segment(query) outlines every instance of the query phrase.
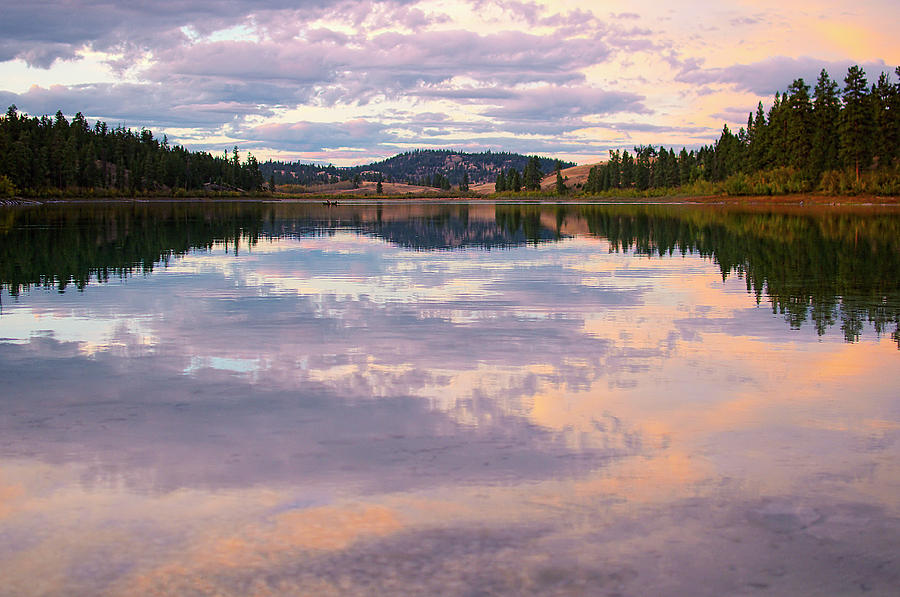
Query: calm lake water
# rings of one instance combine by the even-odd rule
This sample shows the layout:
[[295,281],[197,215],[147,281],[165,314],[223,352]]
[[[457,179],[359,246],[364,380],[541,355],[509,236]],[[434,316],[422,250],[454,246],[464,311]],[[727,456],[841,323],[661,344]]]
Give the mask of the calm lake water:
[[900,210],[781,210],[664,206],[397,204],[329,207],[291,204],[171,203],[0,209],[0,595],[898,595],[900,570]]

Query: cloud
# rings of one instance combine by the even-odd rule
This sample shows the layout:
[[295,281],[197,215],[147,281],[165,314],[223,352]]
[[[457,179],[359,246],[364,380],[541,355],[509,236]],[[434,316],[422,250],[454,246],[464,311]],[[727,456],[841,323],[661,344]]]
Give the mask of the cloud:
[[243,41],[227,41],[192,45],[186,48],[176,48],[159,53],[156,64],[142,73],[147,79],[162,81],[171,76],[187,76],[201,79],[208,78],[221,78],[237,81],[281,81],[295,83],[329,82],[333,77],[333,65],[329,64],[328,56],[332,51],[333,39],[320,36],[318,44],[298,40],[287,46],[268,42],[258,43]]
[[658,125],[650,123],[609,122],[603,122],[601,125],[617,130],[632,132],[676,133],[701,134],[706,134],[715,133],[719,131],[707,127],[693,126],[676,126]]
[[253,141],[258,141],[270,147],[282,147],[290,150],[315,152],[330,149],[362,147],[369,148],[395,140],[396,136],[388,132],[386,125],[360,119],[337,123],[303,122],[265,124],[241,130],[239,134],[241,138]]
[[122,123],[127,126],[182,127],[198,127],[210,130],[248,115],[272,115],[269,109],[215,94],[206,93],[201,89],[192,89],[189,85],[117,84],[96,84],[69,86],[56,85],[48,88],[34,86],[29,91],[19,94],[3,93],[3,104],[15,103],[19,109],[32,115],[53,114],[58,110],[70,115],[80,111],[88,117],[102,119],[114,124]]
[[751,112],[755,112],[755,109],[751,109],[748,107],[728,107],[720,111],[710,114],[711,117],[721,120],[727,123],[739,123],[743,124],[747,122],[748,117]]
[[[373,207],[349,233],[350,219],[329,229],[325,238],[305,224],[280,242],[241,253],[255,265],[245,271],[242,260],[199,250],[142,279],[153,291],[138,295],[126,284],[103,284],[94,289],[105,297],[91,308],[92,329],[107,329],[91,350],[67,322],[83,295],[34,292],[15,306],[48,316],[39,322],[25,313],[25,323],[75,334],[71,341],[38,332],[17,345],[0,341],[1,433],[4,457],[28,456],[55,463],[86,462],[85,483],[114,475],[127,485],[159,491],[303,482],[306,486],[351,481],[366,490],[391,491],[448,481],[483,482],[502,474],[535,480],[595,468],[609,458],[642,451],[638,435],[626,426],[592,433],[598,443],[582,437],[577,447],[567,442],[566,433],[535,425],[521,404],[534,394],[540,381],[529,365],[551,366],[558,382],[580,387],[642,371],[664,355],[658,350],[635,350],[583,332],[583,315],[612,305],[640,305],[648,288],[630,283],[585,286],[582,272],[563,266],[549,253],[521,255],[514,252],[425,252],[412,255],[392,244],[425,237],[442,242],[460,232],[501,233],[493,218],[476,222],[452,208],[437,220],[427,215],[410,221],[376,220]],[[156,308],[160,296],[192,296],[191,301],[175,301],[151,319],[140,315]],[[259,214],[275,230],[288,230],[299,220]],[[502,302],[473,300],[481,294],[504,297]],[[576,251],[557,255],[571,263],[580,258]],[[479,324],[456,320],[461,313],[469,313]],[[140,358],[142,375],[134,376],[134,358]],[[139,332],[122,321],[142,320]],[[514,349],[541,345],[539,352]],[[548,276],[554,284],[534,284]],[[485,267],[496,274],[485,280]]]
[[507,121],[554,121],[561,118],[571,118],[589,115],[598,115],[622,112],[641,113],[650,113],[647,107],[642,103],[645,98],[639,94],[616,91],[608,91],[585,86],[575,87],[543,86],[545,87],[522,90],[514,94],[508,99],[500,101],[500,107],[484,111],[485,115]]
[[[738,90],[747,91],[763,96],[771,95],[778,91],[784,91],[794,79],[802,78],[812,87],[823,67],[833,79],[841,83],[847,70],[854,62],[848,60],[842,61],[825,61],[811,57],[794,58],[783,56],[777,56],[761,61],[748,64],[737,64],[722,68],[703,68],[701,62],[696,60],[686,66],[676,75],[675,80],[695,85],[705,85],[716,83],[733,85]],[[870,79],[874,80],[880,72],[892,70],[883,60],[861,64]]]
[[41,3],[39,15],[35,14],[35,5],[2,0],[3,19],[0,23],[0,37],[19,47],[14,56],[24,59],[34,66],[47,67],[56,59],[74,58],[82,48],[125,53],[136,56],[145,51],[162,49],[188,41],[182,29],[189,28],[203,35],[238,25],[253,26],[279,20],[295,21],[299,18],[313,20],[326,12],[346,10],[348,6],[375,6],[381,4],[400,6],[406,3],[402,0],[354,2],[342,2],[337,5],[326,6],[309,0],[273,0],[264,4],[252,2],[238,2],[227,0],[199,0],[188,3],[168,1],[148,3],[111,3],[101,0],[50,0]]
[[[526,478],[545,478],[592,467],[617,454],[615,450],[596,451],[593,458],[571,459],[566,471],[560,468],[561,460],[573,453],[557,434],[541,429],[485,400],[476,405],[495,422],[490,428],[463,425],[429,406],[429,401],[407,396],[385,397],[374,400],[357,394],[365,389],[348,383],[333,390],[324,384],[309,380],[299,388],[279,388],[257,383],[222,370],[204,367],[187,375],[171,369],[165,359],[148,356],[146,374],[136,377],[127,373],[127,360],[106,351],[86,358],[71,344],[40,337],[23,346],[0,344],[0,363],[20,366],[31,360],[30,371],[49,381],[38,394],[7,376],[2,376],[6,390],[1,401],[6,415],[0,424],[5,441],[4,458],[26,455],[51,463],[88,462],[82,481],[89,484],[114,474],[126,485],[145,490],[165,492],[181,488],[218,488],[302,482],[307,485],[352,482],[366,491],[393,491],[448,480],[448,474],[469,481],[488,481],[497,473]],[[441,382],[415,372],[394,382],[415,386]],[[499,439],[514,433],[519,440],[514,448],[505,448]],[[75,388],[68,383],[76,378],[85,380]],[[480,465],[487,459],[495,464],[489,470]],[[45,421],[38,429],[28,421]]]
[[[231,91],[235,100],[254,104],[271,103],[269,96],[280,98],[283,104],[292,102],[329,106],[337,104],[365,104],[380,96],[391,98],[426,96],[456,99],[510,93],[507,89],[521,84],[551,83],[557,85],[579,83],[585,79],[581,69],[606,59],[611,52],[607,45],[595,39],[559,39],[512,31],[481,35],[469,31],[453,30],[410,33],[393,32],[347,38],[327,30],[317,29],[306,39],[293,40],[289,43],[233,41],[207,42],[175,47],[159,52],[155,63],[141,74],[146,80],[168,85],[173,84],[220,93]],[[477,81],[478,86],[466,88],[454,82],[460,78]]]
[[449,32],[431,35],[428,40],[420,34],[385,33],[370,39],[362,37],[344,39],[333,32],[318,29],[306,40],[294,40],[290,43],[228,41],[196,44],[186,47],[176,47],[161,53],[158,62],[142,73],[147,79],[161,83],[181,79],[204,88],[217,85],[226,86],[240,91],[248,102],[259,103],[258,84],[271,85],[284,102],[313,103],[318,105],[365,104],[377,95],[401,96],[425,86],[432,87],[460,75],[471,76],[493,81],[494,75],[515,72],[519,80],[540,80],[542,71],[556,73],[545,63],[530,72],[519,73],[519,67],[536,54],[522,54],[522,48],[532,45],[527,39],[515,43],[505,35],[495,39],[466,32]]
[[730,20],[729,23],[735,27],[739,26],[754,25],[759,24],[763,22],[763,17],[759,15],[751,17],[747,16],[737,17]]

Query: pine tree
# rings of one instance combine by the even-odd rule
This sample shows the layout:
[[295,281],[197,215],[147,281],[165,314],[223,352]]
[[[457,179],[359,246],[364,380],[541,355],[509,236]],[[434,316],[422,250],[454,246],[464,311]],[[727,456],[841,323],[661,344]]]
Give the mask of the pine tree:
[[655,174],[651,170],[651,160],[655,153],[653,146],[639,146],[634,148],[635,153],[634,174],[635,185],[638,189],[642,190],[646,189],[655,182],[650,178]]
[[539,158],[536,156],[531,156],[526,164],[523,174],[523,183],[526,190],[534,191],[535,190],[540,190],[541,186],[541,180],[543,176],[541,171]]
[[609,174],[609,188],[621,188],[621,164],[619,152],[618,150],[609,150],[610,159],[607,165]]
[[759,102],[753,122],[752,133],[748,133],[748,150],[745,169],[749,171],[755,171],[760,170],[766,167],[769,150],[769,133],[768,124],[762,102]]
[[621,168],[620,183],[622,188],[630,188],[633,186],[634,178],[634,162],[632,156],[625,150],[623,150],[621,160]]
[[810,169],[810,160],[812,129],[812,106],[809,95],[809,87],[801,77],[792,82],[786,94],[787,142],[787,152],[788,164],[801,171],[808,173]]
[[817,175],[824,171],[833,169],[838,166],[838,150],[839,146],[838,125],[840,113],[840,102],[838,96],[838,84],[831,79],[824,68],[820,73],[813,95],[812,130],[812,138],[810,162],[813,172]]
[[597,194],[601,189],[601,177],[597,169],[604,167],[602,166],[595,166],[590,169],[587,180],[583,187],[584,192],[588,194]]
[[568,190],[561,174],[561,165],[559,161],[557,161],[556,166],[556,178],[555,187],[557,195],[564,195]]
[[855,169],[856,179],[859,180],[860,169],[869,166],[872,154],[872,131],[870,106],[864,69],[855,64],[848,71],[843,92],[843,109],[841,113],[839,130],[840,134],[840,157],[845,166]]
[[522,181],[519,172],[514,168],[509,171],[509,176],[507,182],[507,190],[515,192],[520,192],[522,188]]
[[878,166],[886,166],[892,163],[898,141],[896,137],[893,122],[894,115],[891,110],[892,96],[895,91],[888,74],[882,72],[876,84],[872,86],[871,93],[872,117],[874,125],[874,134],[873,145],[874,155],[878,158]]
[[676,154],[671,147],[668,151],[667,169],[665,186],[670,187],[676,187],[680,184],[679,181],[680,177]]
[[690,156],[685,147],[683,147],[678,158],[678,168],[679,184],[683,185],[691,182],[691,165],[692,167]]
[[790,162],[790,153],[788,143],[788,126],[789,118],[786,94],[783,96],[776,92],[772,106],[769,112],[766,139],[766,150],[764,168],[769,168],[787,166]]
[[887,104],[887,108],[889,115],[887,122],[887,126],[890,132],[889,135],[893,142],[893,151],[890,155],[890,160],[885,161],[885,166],[900,160],[900,65],[895,70],[895,74],[898,78],[898,82],[894,84]]
[[712,167],[710,175],[712,181],[720,181],[739,171],[742,160],[742,155],[743,145],[738,137],[731,132],[727,125],[725,125],[722,132],[713,149]]

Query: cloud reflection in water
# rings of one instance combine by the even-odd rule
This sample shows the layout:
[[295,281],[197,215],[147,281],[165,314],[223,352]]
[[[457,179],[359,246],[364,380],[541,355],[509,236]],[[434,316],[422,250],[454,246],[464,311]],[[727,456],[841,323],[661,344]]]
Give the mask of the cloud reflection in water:
[[[155,273],[60,294],[31,289],[12,302],[5,295],[0,350],[0,529],[0,572],[20,592],[197,593],[431,593],[450,586],[504,594],[588,594],[627,587],[626,594],[677,594],[716,568],[736,567],[709,580],[705,594],[735,592],[758,584],[801,591],[824,582],[839,588],[866,581],[878,592],[898,567],[863,557],[873,549],[889,554],[898,543],[896,496],[900,413],[896,398],[896,346],[878,337],[845,344],[839,330],[819,336],[811,326],[793,330],[708,259],[695,255],[650,258],[613,250],[604,239],[578,232],[550,244],[424,252],[339,227],[323,235],[262,239],[236,254],[217,244],[176,257]],[[830,572],[849,553],[857,558],[850,580]],[[791,544],[795,553],[788,561],[766,546]],[[30,578],[42,578],[46,592],[30,589]]]

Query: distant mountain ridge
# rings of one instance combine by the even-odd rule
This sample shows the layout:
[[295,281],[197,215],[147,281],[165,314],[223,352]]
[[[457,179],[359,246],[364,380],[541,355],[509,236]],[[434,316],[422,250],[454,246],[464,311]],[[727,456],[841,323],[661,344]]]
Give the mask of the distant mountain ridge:
[[[266,179],[274,178],[276,184],[292,183],[306,185],[322,184],[354,179],[357,175],[362,180],[375,181],[381,179],[387,182],[408,182],[430,186],[436,174],[449,179],[451,185],[457,186],[467,175],[469,184],[475,185],[494,181],[500,172],[512,168],[523,170],[530,156],[506,152],[490,152],[470,153],[452,150],[429,150],[405,152],[381,161],[359,166],[342,167],[294,162],[268,161],[260,164],[260,170]],[[546,174],[555,170],[557,159],[539,156],[542,171]],[[574,162],[560,161],[563,169],[574,166]]]

